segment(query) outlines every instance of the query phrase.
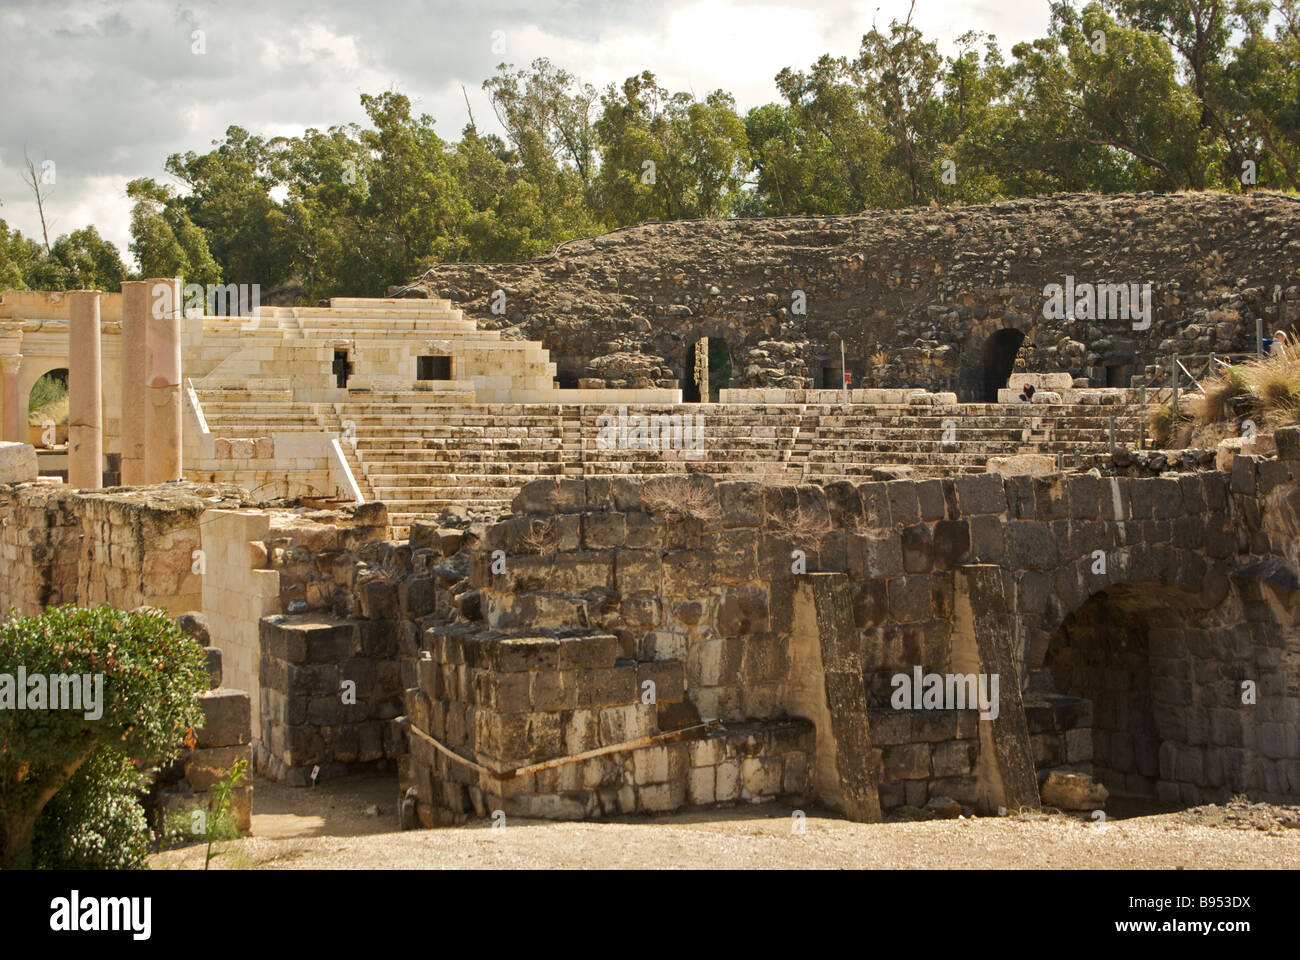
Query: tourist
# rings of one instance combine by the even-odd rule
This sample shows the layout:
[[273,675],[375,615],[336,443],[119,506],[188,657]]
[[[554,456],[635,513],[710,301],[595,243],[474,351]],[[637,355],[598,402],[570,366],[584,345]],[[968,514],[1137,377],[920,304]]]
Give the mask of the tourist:
[[1035,392],[1035,388],[1030,383],[1025,383],[1022,387],[1022,391],[1018,398],[1022,402],[1028,403],[1032,401],[1032,398]]
[[1274,333],[1273,337],[1272,350],[1269,351],[1271,356],[1275,350],[1277,356],[1285,359],[1287,356],[1286,344],[1289,342],[1287,333],[1283,330],[1279,330]]

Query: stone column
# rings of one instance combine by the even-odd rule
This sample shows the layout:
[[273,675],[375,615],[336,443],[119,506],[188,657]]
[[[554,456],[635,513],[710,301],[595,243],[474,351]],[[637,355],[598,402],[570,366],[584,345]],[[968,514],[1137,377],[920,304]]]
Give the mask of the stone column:
[[707,337],[702,337],[697,342],[695,348],[695,379],[699,390],[701,403],[710,403],[709,366],[709,345]]
[[18,384],[18,378],[22,360],[22,355],[0,356],[0,369],[3,375],[3,441],[27,443],[26,419],[26,406],[21,399]]
[[[183,308],[181,278],[164,278],[144,281],[150,285],[150,307],[146,321],[145,484],[155,484],[180,479],[182,446],[181,367],[181,333],[180,320]],[[161,296],[160,285],[171,289]]]
[[69,333],[69,408],[68,483],[74,489],[97,489],[103,486],[100,292],[79,290],[70,292]]
[[129,486],[145,484],[146,404],[146,329],[152,306],[151,287],[156,280],[122,282],[121,371],[121,484]]

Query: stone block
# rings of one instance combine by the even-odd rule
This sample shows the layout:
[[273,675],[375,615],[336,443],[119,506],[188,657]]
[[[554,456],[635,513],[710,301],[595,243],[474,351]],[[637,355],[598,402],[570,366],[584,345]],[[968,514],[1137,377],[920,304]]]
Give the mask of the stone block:
[[1300,461],[1300,426],[1278,427],[1274,434],[1278,460],[1283,461]]
[[934,777],[951,777],[968,775],[971,771],[971,748],[967,742],[959,741],[951,741],[934,744],[931,755],[932,772]]
[[1056,472],[1055,460],[1052,456],[1043,454],[1014,454],[1016,455],[990,457],[985,468],[988,473],[1005,477],[1014,476],[1042,476]]
[[223,678],[223,657],[222,652],[218,647],[209,646],[204,648],[205,664],[209,679],[210,688],[215,689],[221,686]]
[[1109,793],[1105,786],[1096,782],[1088,775],[1070,772],[1051,771],[1040,789],[1043,804],[1067,810],[1087,810],[1104,809]]
[[1007,512],[1007,502],[1002,477],[996,474],[960,475],[955,481],[958,500],[962,513],[966,515],[997,514]]
[[203,726],[196,732],[198,747],[203,748],[216,748],[250,743],[251,734],[251,705],[248,693],[233,689],[219,689],[199,694],[200,707],[205,717]]
[[923,779],[930,776],[930,748],[928,744],[907,744],[885,747],[883,751],[883,776],[886,781],[895,782],[909,780]]
[[208,792],[229,775],[238,761],[242,759],[251,763],[251,747],[245,744],[192,750],[184,760],[183,766],[185,777],[194,792]]
[[[32,444],[5,441],[0,443],[0,484],[13,484],[34,481],[38,475],[38,466],[35,448]],[[22,422],[26,424],[25,401],[22,410]]]

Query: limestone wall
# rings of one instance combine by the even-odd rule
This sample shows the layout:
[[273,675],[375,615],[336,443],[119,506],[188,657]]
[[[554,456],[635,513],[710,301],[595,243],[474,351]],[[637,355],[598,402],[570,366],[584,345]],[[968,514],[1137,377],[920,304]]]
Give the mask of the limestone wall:
[[194,553],[200,546],[199,519],[205,504],[190,490],[160,488],[136,491],[74,492],[56,483],[39,482],[0,488],[0,510],[5,518],[0,544],[8,568],[0,586],[0,606],[15,606],[24,616],[38,613],[47,605],[73,602],[84,605],[106,603],[125,610],[144,605],[159,606],[175,614],[201,607],[201,581],[194,569]]

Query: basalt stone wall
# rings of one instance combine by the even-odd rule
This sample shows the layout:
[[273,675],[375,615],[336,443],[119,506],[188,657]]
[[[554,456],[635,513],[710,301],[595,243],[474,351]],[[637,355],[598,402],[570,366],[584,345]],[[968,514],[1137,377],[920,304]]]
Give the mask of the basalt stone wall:
[[[1040,782],[1053,768],[1094,771],[1122,792],[1192,801],[1241,791],[1265,797],[1294,797],[1300,789],[1300,747],[1285,726],[1300,720],[1296,670],[1300,589],[1287,536],[1297,517],[1296,461],[1239,457],[1233,473],[1203,472],[1147,479],[1077,475],[1034,477],[967,476],[954,479],[771,487],[693,477],[677,489],[616,479],[549,479],[532,482],[516,498],[516,517],[487,529],[471,569],[474,621],[497,632],[595,630],[617,638],[619,655],[631,662],[681,661],[686,700],[700,716],[734,724],[796,717],[792,661],[793,597],[802,570],[845,573],[862,642],[863,684],[875,718],[889,705],[890,680],[898,673],[953,670],[961,618],[953,576],[971,563],[1000,567],[1019,676],[1002,681],[1025,689],[1029,746]],[[919,710],[901,727],[875,719],[870,750],[880,750],[883,806],[923,799],[909,781],[926,781],[924,798],[972,793],[962,768],[978,764],[979,750],[959,717],[932,719]],[[1126,617],[1149,642],[1119,650],[1096,622]],[[1244,703],[1242,682],[1252,680],[1258,698]],[[1142,696],[1120,694],[1114,683],[1142,687]]]
[[404,750],[391,720],[400,714],[401,672],[397,659],[395,624],[390,620],[347,620],[327,614],[276,615],[260,620],[261,656],[259,670],[261,726],[254,756],[258,769],[275,779],[297,785],[309,784],[314,768],[318,779],[357,773],[391,771]]
[[[596,630],[514,637],[459,623],[426,630],[416,663],[417,684],[406,691],[410,760],[401,788],[411,791],[415,818],[424,825],[453,823],[494,814],[576,819],[742,801],[761,803],[783,797],[797,801],[808,795],[813,733],[810,722],[794,719],[778,724],[749,723],[704,729],[684,700],[683,664],[678,660],[643,662],[621,656],[616,637]],[[585,759],[545,766],[545,761],[587,755]],[[434,741],[464,759],[451,759]]]
[[[730,352],[732,387],[839,387],[841,342],[855,385],[956,390],[963,401],[986,398],[1000,348],[1024,338],[1028,371],[1068,371],[1096,386],[1125,385],[1134,374],[1160,383],[1172,357],[1254,351],[1255,319],[1262,319],[1267,333],[1300,317],[1300,205],[1285,196],[1192,194],[1121,196],[1065,195],[976,206],[871,212],[860,216],[648,224],[562,245],[553,255],[525,264],[437,266],[413,290],[451,299],[484,327],[543,342],[566,380],[595,376],[613,384],[685,383],[691,379],[694,342],[702,336],[724,340]],[[1151,284],[1152,319],[1144,331],[1123,320],[1045,320],[1043,288],[1069,276],[1079,283]],[[496,289],[506,294],[506,314],[492,313]],[[796,309],[795,290],[806,296],[806,313]]]

